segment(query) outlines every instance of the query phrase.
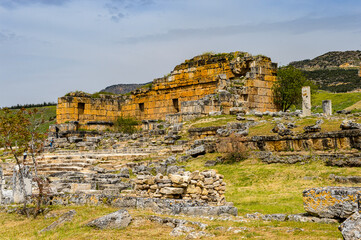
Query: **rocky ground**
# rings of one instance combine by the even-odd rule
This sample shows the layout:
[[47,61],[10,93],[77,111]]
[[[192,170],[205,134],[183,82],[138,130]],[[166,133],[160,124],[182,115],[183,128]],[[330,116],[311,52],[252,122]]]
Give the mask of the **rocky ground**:
[[[253,113],[253,115],[215,116],[173,125],[159,123],[153,130],[130,135],[114,133],[62,134],[55,141],[55,148],[48,148],[46,153],[38,158],[38,174],[48,177],[52,194],[54,194],[53,203],[61,203],[68,206],[49,208],[49,215],[39,216],[34,229],[22,233],[23,238],[51,238],[68,239],[71,232],[76,239],[91,238],[96,239],[100,231],[107,236],[111,234],[131,238],[152,239],[156,236],[160,239],[172,237],[182,239],[202,238],[233,239],[243,238],[322,239],[335,239],[343,237],[337,226],[356,211],[352,207],[347,214],[341,215],[317,213],[303,207],[305,194],[304,190],[329,186],[357,187],[360,181],[361,173],[359,169],[361,156],[357,148],[344,150],[330,149],[323,151],[289,151],[285,152],[255,151],[246,151],[247,155],[235,160],[228,153],[219,153],[217,146],[219,139],[235,136],[246,137],[261,135],[285,136],[317,132],[359,130],[358,115],[337,115],[325,118],[318,115],[307,118],[300,118],[297,113]],[[107,217],[117,222],[127,219],[126,224],[119,223],[122,229],[92,230],[98,221],[108,226],[116,226],[103,219],[90,223],[97,216],[101,217],[118,210],[120,206],[126,206],[128,210],[125,217]],[[14,227],[11,233],[15,237],[19,232],[18,228],[28,228],[32,225],[26,218],[15,222],[13,208],[3,208],[3,224]],[[9,156],[1,165],[4,173],[4,201],[10,201],[13,162]],[[97,200],[97,205],[102,202],[110,206],[94,207],[73,206],[69,203],[94,203],[94,200],[83,196],[103,196]],[[60,225],[44,233],[37,233],[57,221]],[[346,212],[339,204],[329,212]],[[342,233],[351,231],[347,221],[342,228]],[[60,215],[71,210],[77,211],[64,216],[64,223]],[[189,205],[187,201],[196,200],[201,202],[197,205]],[[139,197],[157,199],[152,201],[138,199]],[[352,221],[359,216],[353,216],[349,221],[353,227]],[[340,195],[336,194],[335,199],[340,199]],[[85,234],[87,228],[91,234]]]

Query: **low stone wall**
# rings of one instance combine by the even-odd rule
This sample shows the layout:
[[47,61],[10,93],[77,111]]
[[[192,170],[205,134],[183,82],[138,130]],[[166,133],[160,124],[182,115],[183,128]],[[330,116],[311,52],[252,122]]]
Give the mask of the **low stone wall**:
[[169,174],[169,176],[164,176],[160,174],[156,176],[146,175],[138,175],[137,178],[135,188],[137,195],[144,197],[159,198],[165,199],[165,198],[190,200],[190,199],[203,201],[215,204],[220,205],[225,203],[225,198],[224,196],[226,185],[223,181],[223,175],[218,174],[213,170],[210,170],[201,172],[197,171],[191,173],[187,172],[179,174]]
[[277,135],[267,136],[241,137],[223,138],[218,142],[217,146],[218,152],[225,152],[234,151],[240,148],[241,145],[251,150],[272,151],[299,151],[318,150],[322,151],[336,149],[340,150],[361,149],[361,130],[343,130],[339,131],[320,133],[315,133],[301,134],[293,136],[281,136]]
[[202,127],[200,128],[190,128],[188,131],[189,135],[194,138],[197,139],[199,139],[212,136],[216,136],[217,134],[217,130],[221,128],[222,127]]
[[237,216],[237,208],[228,205],[218,206],[211,206],[206,203],[198,201],[190,200],[161,199],[157,198],[146,198],[122,196],[104,195],[82,194],[60,194],[58,195],[54,195],[50,198],[48,203],[52,205],[100,205],[105,204],[120,208],[150,209],[156,213],[174,215],[182,214],[196,216],[216,216],[226,214]]

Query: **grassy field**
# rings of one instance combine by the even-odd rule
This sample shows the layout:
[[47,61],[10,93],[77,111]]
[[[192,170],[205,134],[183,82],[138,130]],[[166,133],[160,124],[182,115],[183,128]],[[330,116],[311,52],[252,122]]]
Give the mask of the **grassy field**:
[[325,91],[320,90],[317,93],[312,95],[312,100],[313,112],[322,112],[322,101],[325,100],[331,100],[332,102],[333,110],[336,111],[345,109],[353,105],[359,101],[361,100],[361,92],[347,93],[332,93]]
[[[38,131],[44,133],[48,130],[50,125],[55,123],[56,115],[56,106],[47,106],[43,107],[38,107],[36,108],[38,111],[35,116],[35,121],[39,121],[42,117],[44,119],[44,123],[39,126]],[[14,111],[19,111],[17,110],[11,110]],[[30,109],[34,109],[32,108],[27,108]]]
[[48,107],[36,108],[40,111],[36,114],[36,118],[38,119],[42,117],[45,121],[45,123],[40,126],[39,131],[44,132],[46,132],[49,128],[50,125],[55,123],[56,113],[56,106],[46,106]]
[[[340,176],[354,175],[361,176],[361,170],[358,168],[342,168],[325,166],[323,162],[319,160],[304,164],[265,164],[257,159],[249,159],[245,161],[233,164],[221,164],[210,168],[204,167],[204,163],[208,160],[214,160],[221,154],[215,153],[200,157],[187,163],[186,169],[190,171],[212,169],[216,169],[218,173],[222,174],[227,184],[226,199],[232,202],[239,210],[239,214],[258,212],[265,214],[282,213],[292,214],[304,212],[302,201],[302,191],[313,187],[345,185],[336,183],[329,179],[329,174],[342,175]],[[345,186],[355,186],[351,184]]]
[[[83,225],[96,218],[118,210],[114,208],[106,206],[76,206],[60,207],[58,206],[51,212],[61,214],[72,209],[77,212],[72,222],[67,223],[51,231],[44,233],[39,233],[39,231],[52,223],[57,217],[45,219],[42,215],[35,219],[29,218],[15,214],[0,213],[0,239],[68,239],[74,240],[117,239],[139,239],[150,240],[157,239],[161,240],[174,239],[184,239],[186,236],[176,237],[170,237],[171,227],[152,222],[147,219],[148,215],[158,215],[146,210],[128,210],[133,219],[130,225],[125,229],[112,229],[100,230],[85,226]],[[222,240],[249,239],[336,239],[341,237],[336,224],[299,223],[295,222],[265,222],[261,221],[235,222],[205,219],[201,218],[159,215],[157,216],[181,218],[192,221],[198,221],[208,224],[206,232],[213,234],[215,236],[204,239],[218,239]],[[226,231],[230,227],[246,227],[244,231],[237,233]],[[217,230],[220,226],[224,227],[224,230]]]

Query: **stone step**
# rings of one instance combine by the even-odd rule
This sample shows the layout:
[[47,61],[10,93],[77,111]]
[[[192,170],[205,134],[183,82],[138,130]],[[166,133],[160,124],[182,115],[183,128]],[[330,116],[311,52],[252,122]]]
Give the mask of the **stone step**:
[[53,167],[47,167],[43,166],[45,167],[39,167],[38,170],[40,172],[49,171],[60,172],[77,171],[79,172],[80,171],[84,168],[83,167],[71,166]]
[[58,168],[67,167],[65,168],[70,167],[75,167],[84,168],[90,166],[90,164],[82,163],[51,163],[47,164],[44,164],[38,165],[37,169],[48,168]]

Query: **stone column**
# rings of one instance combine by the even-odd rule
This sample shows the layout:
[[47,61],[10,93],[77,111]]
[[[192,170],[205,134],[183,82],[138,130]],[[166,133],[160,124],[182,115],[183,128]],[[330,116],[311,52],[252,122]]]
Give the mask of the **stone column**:
[[310,86],[304,86],[306,87],[302,87],[302,116],[310,116],[311,114],[311,97]]
[[332,114],[332,101],[330,100],[324,100],[322,101],[322,105],[323,113],[327,116],[333,115]]
[[[13,197],[14,203],[20,203],[24,202],[24,195],[23,190],[21,186],[19,167],[15,165],[13,172]],[[32,193],[32,178],[30,170],[30,168],[26,166],[24,167],[23,165],[23,172],[25,188],[25,192],[27,196],[31,195]]]

